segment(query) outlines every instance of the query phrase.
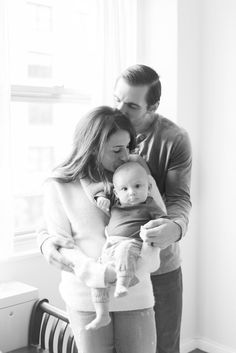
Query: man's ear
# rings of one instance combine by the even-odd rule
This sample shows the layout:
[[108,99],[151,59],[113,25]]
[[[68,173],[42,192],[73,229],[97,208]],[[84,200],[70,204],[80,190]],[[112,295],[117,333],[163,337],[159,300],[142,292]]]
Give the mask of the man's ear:
[[159,101],[154,104],[150,106],[149,105],[148,111],[153,113],[154,112],[156,111],[159,105]]

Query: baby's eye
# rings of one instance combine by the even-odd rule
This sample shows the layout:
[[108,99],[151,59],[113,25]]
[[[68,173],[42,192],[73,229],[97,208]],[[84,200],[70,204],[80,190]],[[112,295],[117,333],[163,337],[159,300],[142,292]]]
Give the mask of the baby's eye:
[[127,191],[127,187],[124,187],[120,190],[124,191]]
[[136,184],[135,188],[136,186],[136,188],[140,188],[141,185],[140,184]]

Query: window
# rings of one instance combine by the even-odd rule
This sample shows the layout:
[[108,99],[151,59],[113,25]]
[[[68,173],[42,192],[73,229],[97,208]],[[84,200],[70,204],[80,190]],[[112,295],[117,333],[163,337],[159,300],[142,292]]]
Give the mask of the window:
[[[88,68],[92,64],[93,50],[92,41],[88,40],[90,34],[94,36],[94,31],[91,8],[88,0],[70,1],[35,0],[30,1],[17,0],[11,1],[10,12],[10,44],[11,102],[11,153],[13,188],[14,225],[16,240],[21,238],[27,234],[33,234],[42,215],[42,194],[41,189],[43,182],[57,162],[61,161],[70,147],[74,127],[80,116],[89,109],[91,102],[91,93],[89,83],[89,70],[84,69],[86,63]],[[17,16],[20,11],[21,16]]]
[[35,230],[42,214],[42,184],[51,171],[67,154],[71,146],[73,132],[78,119],[93,106],[104,104],[112,104],[112,92],[115,79],[122,69],[135,62],[137,50],[136,43],[136,20],[137,0],[126,0],[102,2],[94,0],[1,0],[0,5],[0,45],[1,49],[0,64],[1,68],[0,83],[1,92],[0,97],[0,143],[4,146],[0,150],[0,165],[6,173],[0,174],[1,183],[4,187],[4,211],[1,215],[3,242],[0,251],[0,258],[11,252],[12,234],[15,233],[14,242],[20,250],[25,250],[26,240],[35,238]]

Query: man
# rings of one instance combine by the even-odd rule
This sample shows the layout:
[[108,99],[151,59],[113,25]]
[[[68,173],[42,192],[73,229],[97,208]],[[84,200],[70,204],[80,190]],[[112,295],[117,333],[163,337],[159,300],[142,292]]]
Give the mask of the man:
[[[179,249],[179,241],[186,233],[189,212],[191,208],[190,195],[191,157],[191,148],[188,134],[181,128],[169,120],[156,113],[161,98],[161,85],[158,74],[148,66],[142,65],[134,65],[125,70],[118,78],[115,84],[114,97],[116,108],[120,110],[129,118],[136,130],[138,147],[136,152],[142,155],[146,160],[165,202],[169,219],[154,220],[147,223],[142,231],[144,236],[150,244],[161,248],[161,265],[157,272],[152,274],[152,280],[155,299],[155,308],[157,335],[157,353],[179,353],[180,333],[182,310],[182,276]],[[45,233],[42,251],[49,262],[61,268],[68,268],[71,264],[56,250],[61,246],[71,246],[58,238],[50,237]]]
[[158,74],[149,67],[142,65],[135,65],[125,70],[116,81],[114,95],[116,105],[131,121],[137,132],[138,151],[146,160],[166,205],[169,220],[163,219],[151,221],[145,225],[147,241],[161,248],[161,264],[159,270],[152,275],[152,280],[156,304],[155,308],[157,332],[157,353],[179,353],[179,347],[182,308],[182,275],[180,266],[179,241],[186,233],[189,212],[191,208],[190,196],[191,150],[190,142],[187,133],[182,129],[172,122],[156,113],[160,101],[161,91],[161,85]]

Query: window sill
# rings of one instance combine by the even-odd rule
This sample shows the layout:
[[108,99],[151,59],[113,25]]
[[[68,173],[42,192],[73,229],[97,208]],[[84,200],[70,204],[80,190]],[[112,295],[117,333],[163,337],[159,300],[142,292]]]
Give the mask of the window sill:
[[12,253],[14,254],[9,255],[9,257],[2,259],[0,259],[0,263],[12,263],[24,260],[29,260],[27,259],[34,258],[40,256],[42,256],[41,252],[38,250],[35,249],[33,250],[16,253]]
[[37,244],[37,238],[35,233],[30,233],[32,234],[22,235],[14,238],[13,250],[11,254],[7,257],[0,260],[1,263],[20,261],[20,260],[27,259],[38,256],[42,256]]
[[17,236],[16,235],[14,239],[13,252],[14,254],[18,254],[28,252],[34,252],[38,251],[37,238],[36,234],[35,233],[32,233],[23,235]]

